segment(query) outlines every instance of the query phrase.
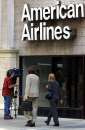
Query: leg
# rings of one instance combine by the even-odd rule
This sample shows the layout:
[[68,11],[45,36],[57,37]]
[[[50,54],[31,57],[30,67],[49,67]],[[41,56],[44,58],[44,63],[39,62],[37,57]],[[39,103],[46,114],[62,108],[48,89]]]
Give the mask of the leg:
[[32,115],[32,119],[33,123],[35,123],[37,116],[38,104],[38,99],[36,98],[34,98],[32,102],[32,108],[33,106]]
[[[32,106],[33,110],[32,108],[32,114],[30,119],[29,122],[27,122],[26,126],[34,127],[35,125],[35,123],[37,115],[38,103],[38,99],[37,98],[33,98],[32,101]],[[27,114],[26,113],[26,115],[27,115]]]
[[58,114],[57,105],[56,101],[55,100],[51,100],[50,102],[51,106],[51,111],[55,125],[58,126],[59,126]]
[[29,126],[32,121],[32,112],[26,111],[24,111],[24,115],[28,120],[25,126]]
[[10,115],[8,114],[10,114],[10,110],[11,100],[9,96],[4,96],[4,114]]
[[24,116],[29,120],[27,121],[32,120],[32,113],[28,111],[24,111]]
[[11,97],[9,96],[4,96],[4,119],[13,119],[10,114],[10,110],[11,102]]
[[45,122],[48,126],[51,120],[52,115],[51,108],[49,108],[49,111],[47,120]]

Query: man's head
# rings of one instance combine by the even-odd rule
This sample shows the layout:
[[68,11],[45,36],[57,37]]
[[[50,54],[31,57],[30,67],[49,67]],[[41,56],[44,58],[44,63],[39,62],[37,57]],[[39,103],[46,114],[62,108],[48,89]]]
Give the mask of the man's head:
[[10,77],[11,75],[11,71],[9,69],[7,72],[7,77]]
[[35,74],[35,71],[33,66],[32,66],[28,68],[28,74]]

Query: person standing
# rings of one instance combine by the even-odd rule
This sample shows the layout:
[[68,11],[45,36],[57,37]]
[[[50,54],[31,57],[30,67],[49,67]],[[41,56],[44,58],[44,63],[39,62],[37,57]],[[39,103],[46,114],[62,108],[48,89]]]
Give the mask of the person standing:
[[36,118],[37,116],[38,104],[39,90],[39,84],[40,80],[39,82],[39,76],[35,74],[35,72],[33,68],[31,66],[28,71],[28,73],[26,77],[26,86],[25,91],[24,100],[29,100],[27,101],[31,100],[32,102],[32,112],[26,111],[24,111],[24,115],[28,118],[28,120],[25,126],[27,126],[34,127],[35,125]]
[[50,104],[50,106],[49,110],[50,108],[47,120],[45,122],[48,126],[51,120],[51,116],[52,118],[53,116],[54,126],[59,126],[58,114],[57,105],[60,98],[60,93],[59,84],[55,79],[55,75],[52,73],[50,73],[48,77],[48,85],[46,85],[47,91],[48,89],[48,95],[47,93],[46,97],[48,100]]
[[11,73],[8,69],[7,74],[4,80],[2,91],[2,95],[4,98],[4,119],[13,119],[12,115],[11,117],[10,109],[12,101],[11,93],[11,89],[15,86],[12,84],[12,80],[13,74],[11,74]]

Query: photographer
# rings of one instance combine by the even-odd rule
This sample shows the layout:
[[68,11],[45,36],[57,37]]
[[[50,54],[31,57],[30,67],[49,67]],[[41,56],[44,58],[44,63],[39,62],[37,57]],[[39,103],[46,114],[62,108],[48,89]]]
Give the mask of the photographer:
[[11,115],[10,110],[12,100],[11,93],[11,89],[15,87],[15,84],[13,84],[12,79],[14,77],[14,73],[11,73],[10,69],[9,71],[8,69],[7,74],[4,80],[2,91],[2,95],[4,98],[4,119],[8,119],[6,120],[10,119],[14,119],[13,118]]

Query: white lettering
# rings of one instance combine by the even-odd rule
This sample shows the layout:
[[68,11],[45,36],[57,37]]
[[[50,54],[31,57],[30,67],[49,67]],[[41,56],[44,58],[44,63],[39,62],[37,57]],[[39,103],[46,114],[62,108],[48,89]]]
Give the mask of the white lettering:
[[59,26],[58,25],[55,29],[55,37],[58,41],[59,40],[62,38],[62,28]]
[[65,19],[67,15],[66,10],[67,9],[66,5],[61,5],[60,10],[60,17],[61,19]]
[[33,39],[38,40],[38,37],[39,27],[35,27],[37,28],[34,28],[34,36],[35,38]]
[[26,39],[28,40],[32,40],[31,39],[29,31],[28,26],[29,25],[25,24],[24,25],[22,36],[22,41]]
[[43,19],[42,12],[42,8],[31,8],[31,21],[36,20],[42,20]]
[[69,5],[68,6],[68,18],[75,18],[75,5],[71,4]]
[[45,7],[43,10],[43,16],[44,20],[49,20],[50,18],[50,8],[49,7]]
[[22,17],[21,21],[24,22],[25,20],[30,21],[31,21],[30,15],[29,11],[28,6],[27,4],[24,4],[23,13],[22,12]]
[[51,20],[54,19],[56,18],[54,17],[55,15],[56,8],[57,7],[51,6]]
[[84,11],[84,5],[82,4],[76,4],[76,18],[80,17],[84,17],[85,13],[84,15],[85,12]]
[[65,26],[63,29],[63,34],[64,32],[63,37],[65,39],[69,39],[70,38],[70,34],[71,28],[70,30],[69,26]]

